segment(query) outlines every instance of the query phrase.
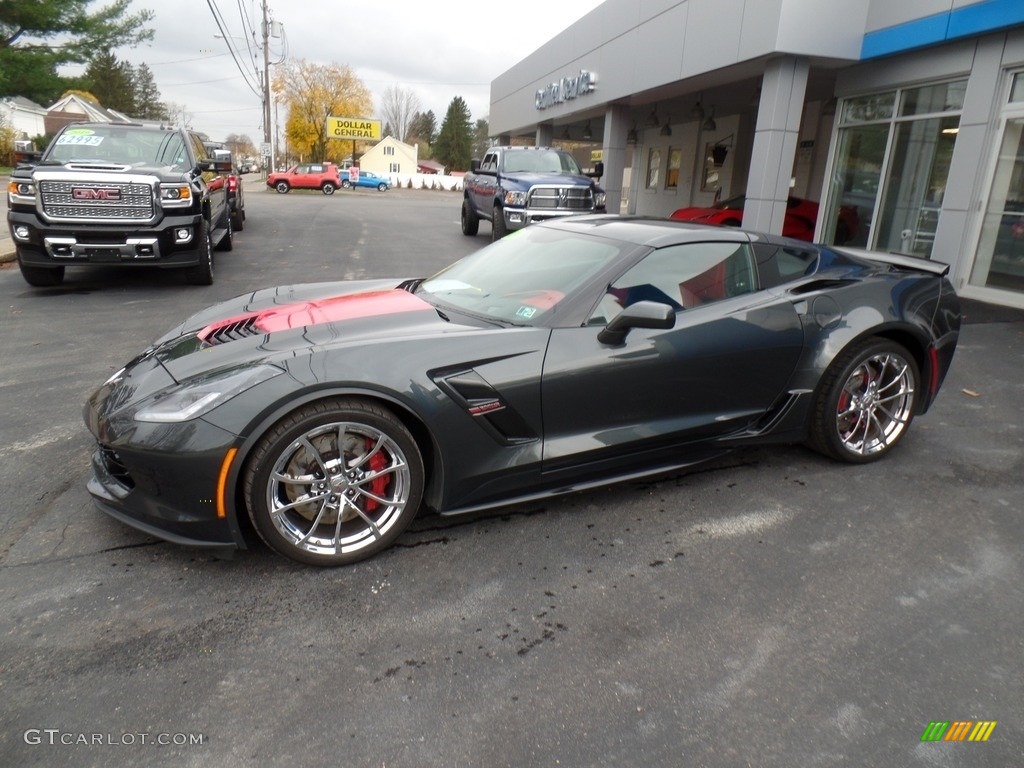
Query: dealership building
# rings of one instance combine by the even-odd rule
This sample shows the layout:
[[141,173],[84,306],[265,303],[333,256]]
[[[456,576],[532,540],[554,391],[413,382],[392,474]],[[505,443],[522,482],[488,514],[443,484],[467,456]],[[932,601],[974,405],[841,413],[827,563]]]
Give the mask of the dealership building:
[[684,206],[704,207],[743,195],[742,226],[772,233],[782,233],[792,197],[820,203],[799,208],[816,212],[815,240],[916,254],[951,263],[953,281],[962,296],[1024,308],[1024,0],[608,0],[492,82],[489,127],[502,143],[525,141],[542,145],[570,142],[586,156],[602,159],[609,210],[663,217]]

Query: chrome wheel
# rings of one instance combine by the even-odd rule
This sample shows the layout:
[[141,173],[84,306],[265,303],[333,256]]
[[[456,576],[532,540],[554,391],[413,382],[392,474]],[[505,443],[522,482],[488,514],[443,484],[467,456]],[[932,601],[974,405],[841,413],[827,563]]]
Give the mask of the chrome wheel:
[[851,452],[862,455],[881,451],[898,440],[911,419],[915,383],[910,373],[910,365],[902,356],[891,353],[873,355],[860,363],[846,380],[837,405],[836,424],[841,440]]
[[826,376],[824,389],[816,410],[816,420],[811,436],[812,445],[835,458],[853,462],[871,461],[887,453],[905,434],[913,418],[916,406],[919,375],[916,362],[902,346],[888,341],[875,341],[860,346],[846,353]]
[[323,566],[351,563],[388,546],[416,515],[422,491],[423,465],[414,441],[401,423],[390,413],[368,403],[339,401],[334,404],[313,404],[272,430],[255,453],[246,487],[251,516],[261,536],[277,551],[299,561]]

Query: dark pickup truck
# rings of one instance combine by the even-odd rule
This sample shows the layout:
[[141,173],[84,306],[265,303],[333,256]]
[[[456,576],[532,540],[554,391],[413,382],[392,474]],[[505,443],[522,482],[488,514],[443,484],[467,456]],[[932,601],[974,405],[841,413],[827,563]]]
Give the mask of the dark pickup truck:
[[41,156],[28,156],[11,172],[8,188],[8,222],[23,277],[32,286],[55,286],[63,281],[66,266],[114,265],[182,268],[189,283],[206,286],[213,282],[213,248],[232,250],[232,227],[224,171],[230,170],[231,157],[210,158],[199,135],[187,130],[128,124],[78,123],[64,127]]
[[468,236],[476,236],[481,218],[492,223],[492,240],[498,240],[510,231],[520,229],[533,222],[563,216],[605,212],[605,194],[592,177],[599,178],[603,173],[602,163],[598,163],[594,174],[585,174],[571,154],[562,150],[544,147],[494,147],[488,150],[481,161],[472,160],[472,171],[464,177],[464,193],[461,215],[462,233]]

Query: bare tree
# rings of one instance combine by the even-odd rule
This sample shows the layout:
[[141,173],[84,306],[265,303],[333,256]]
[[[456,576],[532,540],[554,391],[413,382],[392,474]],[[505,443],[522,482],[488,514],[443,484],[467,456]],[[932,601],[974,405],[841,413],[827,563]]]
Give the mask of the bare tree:
[[419,110],[419,100],[413,91],[396,86],[391,86],[386,89],[383,95],[380,111],[383,121],[390,126],[394,136],[404,142],[408,142],[410,129],[413,118]]

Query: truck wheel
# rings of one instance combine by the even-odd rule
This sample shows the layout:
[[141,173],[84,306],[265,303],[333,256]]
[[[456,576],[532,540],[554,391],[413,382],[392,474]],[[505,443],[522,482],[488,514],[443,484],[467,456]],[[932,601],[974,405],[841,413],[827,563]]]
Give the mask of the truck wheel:
[[199,263],[193,267],[189,267],[186,271],[186,279],[189,284],[196,285],[211,285],[213,281],[213,256],[209,224],[202,219],[197,234],[199,250]]
[[479,219],[470,206],[468,199],[464,199],[462,204],[461,217],[461,223],[462,233],[467,236],[473,236],[477,235],[479,227]]
[[19,267],[23,277],[28,284],[35,287],[51,287],[59,285],[63,282],[65,271],[65,266],[60,266],[52,268],[44,267],[29,266],[22,263],[19,255]]
[[335,190],[335,185],[329,182],[325,182],[321,188],[324,195],[332,195]]
[[508,233],[503,213],[503,209],[499,206],[495,206],[492,215],[492,241],[496,241],[501,239]]
[[289,184],[284,181],[279,181],[275,186],[276,191],[281,194],[286,194],[289,190]]

